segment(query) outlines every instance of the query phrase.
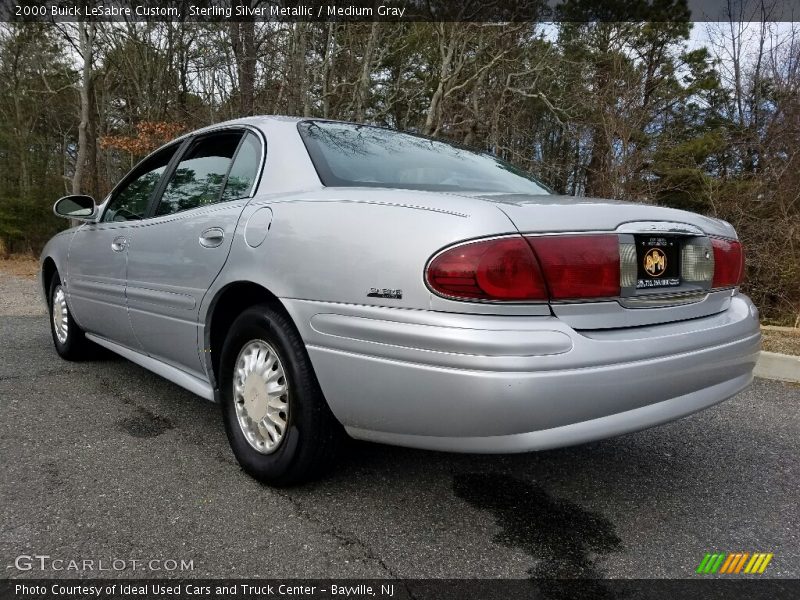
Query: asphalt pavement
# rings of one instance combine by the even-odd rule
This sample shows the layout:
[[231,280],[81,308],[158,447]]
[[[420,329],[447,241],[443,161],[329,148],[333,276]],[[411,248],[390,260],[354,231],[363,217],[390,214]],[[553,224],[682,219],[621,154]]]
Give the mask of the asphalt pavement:
[[[304,487],[278,490],[262,486],[240,471],[228,447],[217,407],[123,359],[110,356],[84,363],[65,363],[54,353],[45,316],[0,315],[0,559],[5,577],[150,576],[210,577],[521,578],[555,575],[594,577],[691,577],[706,552],[769,552],[775,554],[763,577],[800,578],[800,508],[800,385],[761,380],[730,401],[682,420],[647,431],[571,448],[524,455],[476,456],[428,452],[353,442],[338,469],[327,479]],[[89,570],[53,570],[53,560],[95,561]],[[116,572],[113,561],[127,561],[123,571]],[[191,571],[174,567],[191,561]]]

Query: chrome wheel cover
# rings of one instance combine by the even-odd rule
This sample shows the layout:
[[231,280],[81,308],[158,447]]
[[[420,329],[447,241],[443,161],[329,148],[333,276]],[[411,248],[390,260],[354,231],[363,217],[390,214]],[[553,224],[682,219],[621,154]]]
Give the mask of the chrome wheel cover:
[[285,436],[289,415],[288,392],[288,384],[283,366],[274,348],[264,340],[252,340],[244,345],[238,356],[234,366],[233,381],[233,391],[234,405],[239,426],[250,446],[260,453],[267,454],[274,452],[279,446]]
[[68,335],[68,310],[64,292],[61,285],[57,285],[54,290],[52,302],[52,323],[54,332],[58,341],[62,344],[66,343]]

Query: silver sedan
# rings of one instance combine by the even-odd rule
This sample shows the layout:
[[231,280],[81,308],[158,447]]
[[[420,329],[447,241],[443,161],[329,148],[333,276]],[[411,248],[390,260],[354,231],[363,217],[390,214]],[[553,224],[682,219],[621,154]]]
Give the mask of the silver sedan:
[[224,424],[234,454],[248,474],[277,486],[316,477],[331,464],[344,437],[436,450],[491,453],[524,452],[587,442],[664,423],[721,402],[749,385],[760,344],[757,309],[739,289],[744,270],[743,250],[732,226],[721,220],[663,207],[556,195],[530,175],[494,157],[430,139],[357,124],[310,119],[255,117],[220,124],[186,135],[144,158],[98,206],[89,196],[68,196],[55,203],[55,213],[81,223],[53,237],[41,256],[42,284],[50,309],[53,340],[58,353],[68,361],[87,357],[96,343],[221,406]]

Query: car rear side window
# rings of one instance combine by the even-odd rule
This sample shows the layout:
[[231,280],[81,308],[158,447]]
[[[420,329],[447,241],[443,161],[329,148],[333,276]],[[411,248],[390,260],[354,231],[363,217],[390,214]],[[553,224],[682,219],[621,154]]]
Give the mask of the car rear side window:
[[493,156],[476,152],[445,142],[377,127],[328,121],[305,121],[298,124],[299,131],[322,182],[325,186],[366,186],[438,191],[474,191],[541,195],[550,193],[546,187],[529,174]]
[[194,141],[184,154],[167,184],[156,211],[156,216],[163,216],[214,203],[220,200],[222,190],[232,160],[243,134],[241,131],[220,133],[204,136]]
[[221,201],[227,201],[249,196],[256,177],[261,160],[261,144],[256,135],[248,131],[237,152],[226,182]]
[[118,190],[116,190],[102,218],[103,222],[117,222],[143,219],[147,212],[151,197],[176,150],[180,147],[179,143],[161,150],[147,159],[132,172]]

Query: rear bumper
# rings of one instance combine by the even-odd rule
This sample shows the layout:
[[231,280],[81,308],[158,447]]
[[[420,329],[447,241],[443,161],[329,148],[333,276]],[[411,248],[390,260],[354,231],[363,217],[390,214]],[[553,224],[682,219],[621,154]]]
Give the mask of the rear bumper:
[[571,445],[647,428],[685,416],[731,397],[749,384],[761,344],[757,312],[746,296],[736,294],[723,312],[702,318],[653,326],[597,331],[576,331],[554,317],[516,317],[454,314],[290,301],[285,303],[300,328],[319,379],[332,410],[353,437],[420,448],[468,452],[519,452]]

